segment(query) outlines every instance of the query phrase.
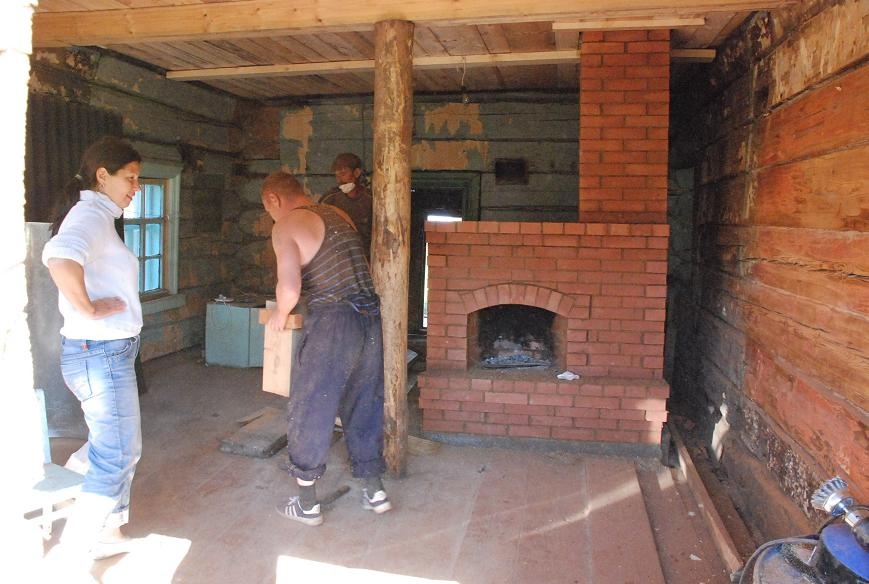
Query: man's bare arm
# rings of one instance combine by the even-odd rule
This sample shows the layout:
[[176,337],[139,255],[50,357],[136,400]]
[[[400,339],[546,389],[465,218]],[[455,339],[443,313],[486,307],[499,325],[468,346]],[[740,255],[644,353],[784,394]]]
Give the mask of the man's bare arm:
[[272,330],[278,331],[283,330],[288,316],[298,302],[301,290],[301,257],[299,245],[293,234],[293,221],[285,220],[275,224],[272,232],[273,246],[275,252],[277,265],[277,275],[276,296],[277,306],[269,320],[268,327]]

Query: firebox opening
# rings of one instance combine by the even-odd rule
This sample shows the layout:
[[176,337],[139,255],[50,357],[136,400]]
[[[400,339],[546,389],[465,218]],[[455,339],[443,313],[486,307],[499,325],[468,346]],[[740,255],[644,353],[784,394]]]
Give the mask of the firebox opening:
[[535,307],[515,304],[503,304],[483,309],[473,314],[469,332],[476,331],[475,339],[469,333],[469,342],[476,340],[476,346],[472,346],[469,356],[470,365],[477,365],[484,368],[504,368],[549,367],[559,363],[557,347],[561,344],[556,337],[557,323],[560,319],[554,312]]

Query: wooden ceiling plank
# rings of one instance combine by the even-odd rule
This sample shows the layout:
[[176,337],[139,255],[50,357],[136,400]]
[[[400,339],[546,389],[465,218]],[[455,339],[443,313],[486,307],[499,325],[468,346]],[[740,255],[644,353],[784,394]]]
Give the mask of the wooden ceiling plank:
[[487,48],[476,27],[472,26],[460,26],[456,27],[439,27],[430,29],[437,38],[448,54],[453,55],[458,55],[479,54],[487,51]]
[[415,22],[419,26],[452,26],[561,20],[573,20],[671,17],[681,15],[701,15],[716,12],[741,12],[775,8],[793,4],[798,0],[556,0],[484,0],[457,2],[453,0],[428,0],[421,2],[398,0],[358,3],[353,10],[347,9],[346,0],[309,0],[304,3],[288,3],[284,0],[237,0],[216,3],[76,12],[36,12],[33,18],[33,43],[34,47],[129,44],[146,39],[152,41],[228,38],[243,36],[275,36],[281,34],[370,30],[374,22],[389,19],[402,19]]
[[542,51],[551,50],[554,46],[554,36],[552,30],[552,24],[548,22],[531,22],[525,23],[504,24],[503,28],[510,47],[512,51]]
[[588,20],[571,22],[565,21],[554,21],[551,28],[555,31],[584,31],[607,30],[623,30],[670,29],[682,27],[700,27],[705,25],[705,16],[681,17],[670,17],[634,19],[616,19]]
[[424,51],[423,56],[439,55],[443,55],[447,54],[446,49],[430,27],[415,27],[414,41],[415,45],[420,47]]
[[484,42],[489,53],[503,53],[510,52],[510,46],[507,38],[504,33],[502,25],[479,25],[477,28],[480,35]]
[[[360,72],[373,70],[373,60],[346,60],[342,61],[327,61],[274,65],[223,67],[189,70],[176,70],[167,72],[167,78],[183,80],[202,79],[210,79],[222,77],[256,77],[316,75],[340,72]],[[552,64],[567,62],[579,62],[579,50],[565,50],[518,53],[433,56],[413,58],[414,69],[440,69],[454,67],[509,66],[513,65]]]
[[291,51],[301,56],[305,61],[312,62],[318,62],[323,61],[324,57],[304,43],[293,37],[280,37],[273,39],[278,43],[282,45]]

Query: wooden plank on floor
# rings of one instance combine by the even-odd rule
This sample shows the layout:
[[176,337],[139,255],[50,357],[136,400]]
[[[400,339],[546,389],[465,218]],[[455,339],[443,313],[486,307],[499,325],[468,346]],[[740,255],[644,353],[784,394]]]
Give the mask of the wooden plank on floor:
[[284,412],[270,407],[269,410],[221,441],[220,448],[222,452],[258,458],[266,458],[271,456],[287,445],[287,424]]
[[592,572],[590,582],[642,582],[646,584],[661,584],[665,582],[647,512],[633,462],[626,460],[600,458],[588,461],[587,477],[589,504],[589,529],[592,534],[591,545]]
[[730,536],[693,463],[682,438],[676,429],[671,426],[671,431],[677,450],[680,467],[696,500],[722,560],[730,574],[742,567],[743,561],[733,540]]

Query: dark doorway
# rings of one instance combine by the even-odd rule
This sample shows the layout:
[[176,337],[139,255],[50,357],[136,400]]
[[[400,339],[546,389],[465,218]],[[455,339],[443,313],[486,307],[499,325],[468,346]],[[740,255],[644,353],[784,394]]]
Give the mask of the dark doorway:
[[424,225],[430,216],[449,217],[467,220],[478,220],[479,214],[480,179],[478,172],[414,172],[412,178],[411,203],[410,250],[408,314],[408,330],[410,334],[420,334],[425,332],[425,318],[426,246]]

